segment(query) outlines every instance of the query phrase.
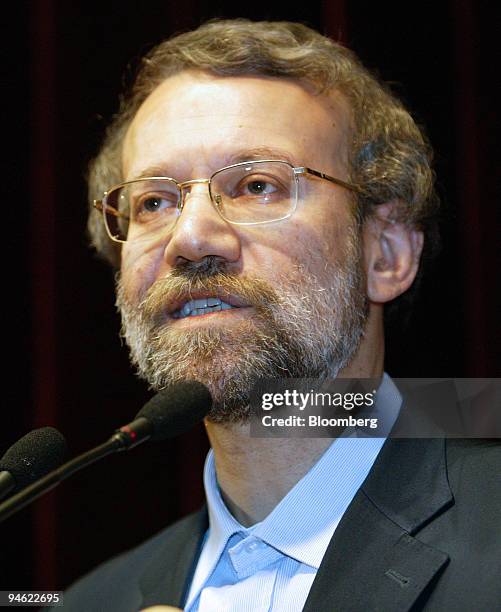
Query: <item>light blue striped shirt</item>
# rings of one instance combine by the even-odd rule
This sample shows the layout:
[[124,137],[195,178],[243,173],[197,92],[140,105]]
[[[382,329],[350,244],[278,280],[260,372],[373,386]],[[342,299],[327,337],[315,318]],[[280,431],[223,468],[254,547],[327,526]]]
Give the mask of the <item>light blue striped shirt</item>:
[[[209,452],[205,465],[204,478],[210,525],[193,578],[185,610],[191,612],[293,612],[302,610],[319,566],[335,530],[347,508],[370,470],[386,438],[357,437],[357,433],[352,431],[334,441],[307,474],[300,480],[263,521],[250,527],[244,527],[231,515],[221,496],[217,481],[213,452]],[[377,394],[375,411],[381,415],[382,406],[388,432],[397,417],[401,401],[400,395],[389,377],[385,375]]]

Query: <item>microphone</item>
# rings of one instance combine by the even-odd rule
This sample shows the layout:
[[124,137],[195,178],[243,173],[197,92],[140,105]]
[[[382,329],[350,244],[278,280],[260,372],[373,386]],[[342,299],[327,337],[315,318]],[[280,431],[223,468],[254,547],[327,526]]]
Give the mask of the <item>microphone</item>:
[[8,500],[0,505],[0,522],[7,518],[46,492],[57,486],[63,480],[85,467],[112,453],[128,450],[147,440],[164,440],[178,435],[187,431],[204,417],[209,411],[212,404],[211,395],[205,386],[195,381],[188,381],[179,383],[160,392],[143,407],[131,423],[120,428],[112,435],[108,441],[80,455],[59,467],[13,496]]
[[175,437],[187,431],[206,416],[212,405],[212,398],[208,389],[202,384],[196,381],[185,381],[163,390],[158,393],[146,403],[136,416],[133,422],[117,430],[110,440],[114,440],[117,444],[123,446],[116,451],[127,450],[149,439],[159,441]]
[[10,447],[0,460],[0,499],[29,485],[62,464],[67,454],[67,446],[63,435],[57,430],[51,427],[43,427],[29,432]]

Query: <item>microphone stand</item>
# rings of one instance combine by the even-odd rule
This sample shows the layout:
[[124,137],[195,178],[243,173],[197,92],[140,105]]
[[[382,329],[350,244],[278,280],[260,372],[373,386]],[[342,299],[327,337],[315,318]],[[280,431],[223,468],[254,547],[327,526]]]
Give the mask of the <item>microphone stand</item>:
[[128,450],[149,439],[152,434],[152,425],[146,418],[140,417],[131,423],[117,430],[108,441],[80,455],[59,467],[16,494],[0,505],[0,523],[48,491],[54,488],[61,482],[84,467],[90,465],[104,457],[111,454]]

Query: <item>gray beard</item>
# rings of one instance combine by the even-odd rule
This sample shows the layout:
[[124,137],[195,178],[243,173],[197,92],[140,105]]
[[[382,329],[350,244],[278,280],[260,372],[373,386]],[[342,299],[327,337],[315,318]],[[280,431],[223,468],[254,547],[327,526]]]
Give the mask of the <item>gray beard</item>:
[[[368,301],[365,295],[359,240],[353,233],[346,250],[343,264],[327,264],[323,282],[302,266],[298,266],[296,271],[271,285],[261,279],[228,273],[226,263],[217,257],[208,257],[199,262],[186,262],[152,285],[141,300],[133,301],[128,298],[121,279],[117,279],[117,306],[122,316],[122,334],[130,349],[131,361],[140,377],[146,380],[152,389],[159,390],[180,381],[197,380],[209,388],[214,401],[208,420],[220,423],[244,423],[250,419],[249,397],[257,380],[265,378],[333,378],[351,361],[361,342],[368,315]],[[253,307],[253,316],[239,322],[190,330],[177,330],[165,312],[167,302],[188,295],[191,291],[226,292],[239,298]]]

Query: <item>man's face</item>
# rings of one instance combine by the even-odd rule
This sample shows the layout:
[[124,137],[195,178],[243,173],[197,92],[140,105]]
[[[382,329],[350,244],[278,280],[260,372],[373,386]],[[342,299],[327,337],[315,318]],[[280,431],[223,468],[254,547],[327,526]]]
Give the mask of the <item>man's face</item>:
[[[351,360],[361,340],[367,316],[367,303],[358,234],[353,216],[350,194],[340,187],[318,179],[300,178],[300,199],[292,218],[263,225],[240,226],[227,223],[212,205],[206,185],[192,186],[174,230],[123,244],[117,303],[122,313],[124,333],[140,373],[156,389],[183,379],[197,379],[209,386],[216,403],[211,418],[216,421],[245,420],[248,394],[256,377],[308,377],[333,376]],[[260,77],[215,77],[195,72],[185,72],[165,80],[145,101],[132,123],[124,143],[124,172],[126,180],[144,176],[169,176],[181,181],[209,177],[214,171],[236,162],[253,159],[282,159],[296,166],[308,166],[347,181],[347,142],[350,134],[348,106],[341,95],[315,96],[295,81]],[[184,317],[180,311],[190,299],[216,298],[231,306],[219,311]]]

